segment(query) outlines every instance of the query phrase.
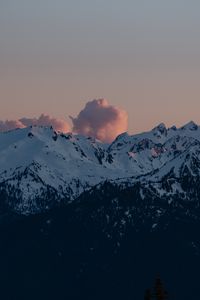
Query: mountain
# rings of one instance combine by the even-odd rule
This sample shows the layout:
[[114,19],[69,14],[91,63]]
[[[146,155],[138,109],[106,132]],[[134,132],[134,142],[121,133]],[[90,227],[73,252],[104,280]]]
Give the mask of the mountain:
[[199,238],[200,226],[200,127],[191,122],[180,128],[172,127],[168,129],[162,123],[148,132],[130,136],[126,133],[122,134],[111,144],[104,144],[91,138],[73,134],[64,134],[56,132],[52,128],[40,127],[30,127],[0,134],[0,292],[0,297],[5,300],[38,299],[51,299],[68,300],[91,299],[120,300],[143,299],[145,289],[151,287],[156,276],[160,274],[169,293],[169,300],[198,300],[200,293],[199,279],[200,271],[200,242]]
[[66,134],[55,132],[53,128],[36,126],[0,133],[0,193],[1,205],[21,214],[32,214],[47,210],[58,205],[65,204],[77,199],[84,192],[90,190],[97,185],[101,185],[106,181],[114,182],[122,186],[132,186],[139,182],[142,186],[141,191],[145,188],[154,189],[156,193],[163,197],[178,194],[182,198],[190,197],[189,190],[185,191],[185,181],[190,180],[194,181],[198,179],[200,164],[199,158],[200,140],[200,127],[191,122],[178,129],[174,126],[168,129],[162,123],[151,131],[131,136],[126,133],[122,134],[111,144],[104,144],[92,138],[73,134]]
[[39,299],[80,300],[84,299],[91,300],[109,299],[121,300],[143,299],[145,289],[152,286],[156,275],[160,275],[169,293],[169,300],[198,300],[200,292],[199,278],[200,268],[200,243],[199,239],[200,225],[200,210],[197,203],[184,201],[175,198],[173,203],[154,196],[148,192],[145,198],[141,197],[140,184],[130,187],[122,188],[118,185],[106,181],[100,189],[96,187],[91,191],[84,192],[79,198],[66,206],[49,210],[40,214],[24,216],[18,214],[8,213],[0,217],[0,294],[3,300]]

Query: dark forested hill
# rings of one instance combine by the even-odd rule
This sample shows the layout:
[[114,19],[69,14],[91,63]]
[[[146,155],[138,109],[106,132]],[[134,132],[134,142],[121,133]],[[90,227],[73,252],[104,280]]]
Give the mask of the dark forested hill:
[[161,198],[153,197],[149,191],[145,196],[140,194],[140,186],[121,188],[110,183],[104,183],[101,187],[85,193],[75,202],[64,207],[57,208],[42,214],[23,217],[2,210],[0,222],[0,294],[2,300],[41,299],[83,299],[90,300],[111,299],[136,300],[143,299],[145,289],[151,286],[155,278],[159,273],[172,300],[199,300],[200,290],[200,241],[199,237],[200,229],[200,213],[198,201],[185,202],[175,198],[171,201],[165,201]]

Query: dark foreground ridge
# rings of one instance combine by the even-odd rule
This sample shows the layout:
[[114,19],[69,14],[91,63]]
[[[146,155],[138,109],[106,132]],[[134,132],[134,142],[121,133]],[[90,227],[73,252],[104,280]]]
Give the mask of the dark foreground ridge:
[[133,300],[143,299],[146,288],[150,286],[156,276],[159,273],[169,293],[169,300],[199,300],[200,290],[199,280],[200,268],[200,243],[199,239],[200,225],[200,217],[199,200],[189,202],[174,198],[172,202],[166,201],[152,194],[148,191],[148,195],[141,197],[139,186],[121,188],[108,182],[90,192],[85,193],[74,203],[40,214],[32,216],[22,216],[16,215],[2,209],[0,224],[0,234],[1,238],[0,251],[0,297],[5,300],[42,299],[56,299],[60,300],[69,299],[99,300],[116,299]]

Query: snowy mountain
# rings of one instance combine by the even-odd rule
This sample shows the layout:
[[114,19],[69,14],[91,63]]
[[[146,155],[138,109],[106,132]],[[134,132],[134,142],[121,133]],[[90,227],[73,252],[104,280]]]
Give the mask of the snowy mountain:
[[11,207],[14,211],[24,214],[36,213],[63,203],[67,203],[78,198],[83,193],[91,190],[97,186],[101,187],[105,182],[109,181],[122,187],[133,186],[140,183],[142,195],[144,190],[150,190],[161,197],[170,197],[178,194],[182,198],[190,198],[191,189],[194,187],[196,193],[195,185],[188,187],[190,182],[198,181],[200,173],[200,128],[193,121],[180,128],[172,127],[167,129],[164,124],[160,124],[151,131],[131,136],[126,133],[120,134],[112,144],[104,144],[92,138],[69,133],[65,134],[53,131],[53,128],[36,126],[0,133],[0,190],[1,206]]
[[200,127],[191,122],[180,128],[173,127],[168,129],[162,123],[149,132],[130,136],[126,133],[122,134],[110,145],[102,143],[91,138],[73,134],[63,134],[46,127],[30,127],[0,134],[0,265],[1,296],[6,300],[31,299],[96,299],[142,299],[145,290],[159,273],[166,284],[169,294],[169,299],[184,300],[190,299],[199,300],[200,242],[199,238],[200,224]]

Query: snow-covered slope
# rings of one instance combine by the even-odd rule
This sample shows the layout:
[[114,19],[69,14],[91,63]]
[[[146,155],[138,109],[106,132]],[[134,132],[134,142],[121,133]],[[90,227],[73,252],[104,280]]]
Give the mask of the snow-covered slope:
[[165,194],[169,193],[169,189],[165,189],[162,184],[167,178],[174,179],[173,186],[170,191],[183,193],[184,187],[180,182],[186,174],[197,178],[200,174],[200,127],[191,122],[178,129],[174,126],[168,129],[162,123],[151,131],[131,136],[126,133],[122,134],[110,145],[102,143],[91,138],[73,134],[64,134],[55,132],[52,128],[35,126],[11,131],[0,134],[0,199],[17,211],[25,214],[34,213],[46,209],[62,201],[71,201],[75,199],[83,192],[107,180],[120,184],[125,183],[132,185],[139,181],[143,184],[154,186],[159,193]]

